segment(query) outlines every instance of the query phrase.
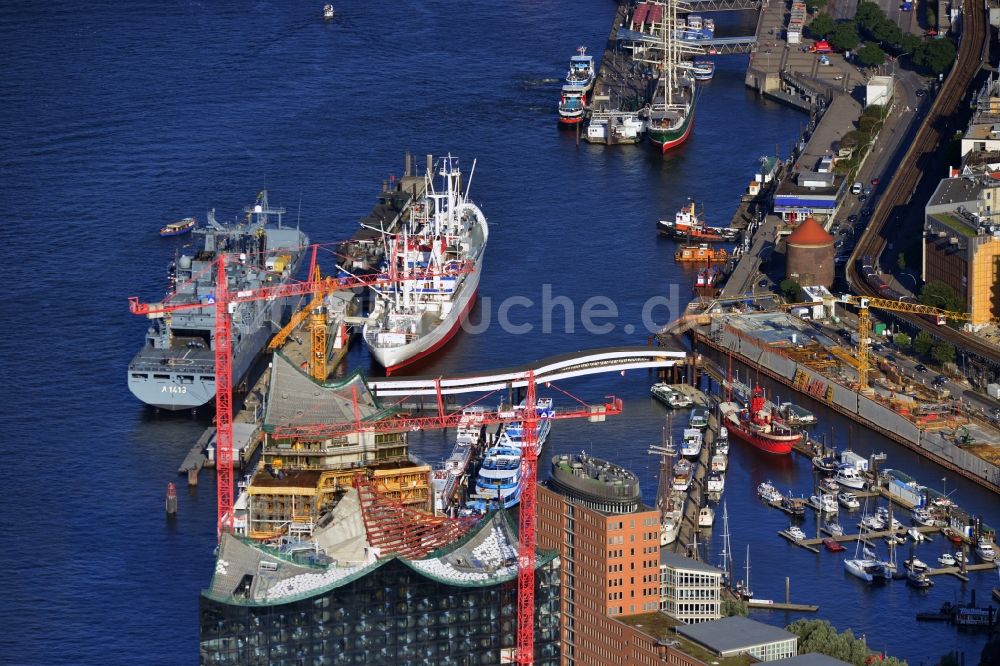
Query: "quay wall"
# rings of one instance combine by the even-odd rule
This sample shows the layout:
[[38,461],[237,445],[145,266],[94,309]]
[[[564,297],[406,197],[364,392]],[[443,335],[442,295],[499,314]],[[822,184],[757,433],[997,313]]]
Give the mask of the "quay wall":
[[694,341],[724,353],[731,352],[746,364],[832,408],[865,426],[1000,495],[1000,467],[971,454],[945,439],[942,432],[922,430],[913,422],[867,396],[861,394],[802,364],[772,348],[716,320],[710,332],[703,329],[693,331]]

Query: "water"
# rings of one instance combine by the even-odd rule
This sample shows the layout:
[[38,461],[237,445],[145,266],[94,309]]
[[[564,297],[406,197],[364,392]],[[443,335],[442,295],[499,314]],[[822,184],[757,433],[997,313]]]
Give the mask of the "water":
[[[125,385],[125,367],[142,339],[144,323],[127,313],[126,296],[160,297],[167,264],[182,240],[160,241],[155,231],[165,223],[215,207],[220,220],[233,219],[264,185],[316,240],[333,242],[350,236],[389,173],[401,173],[403,150],[479,158],[471,192],[493,225],[477,318],[518,294],[537,304],[511,310],[511,322],[533,324],[532,332],[516,336],[494,325],[481,335],[460,334],[446,354],[420,370],[437,373],[510,365],[574,349],[644,341],[642,306],[655,295],[687,299],[691,278],[672,262],[673,243],[655,237],[653,221],[672,213],[691,196],[704,203],[711,222],[726,223],[760,155],[787,152],[805,117],[755,97],[742,86],[743,57],[720,58],[715,80],[703,88],[693,139],[665,160],[646,147],[577,146],[573,133],[556,130],[555,103],[568,59],[580,43],[596,52],[607,36],[612,7],[605,2],[493,3],[401,2],[388,7],[346,0],[331,24],[319,20],[321,3],[44,3],[12,2],[0,6],[5,80],[0,92],[0,171],[7,208],[0,234],[12,287],[3,299],[0,355],[6,388],[5,502],[0,503],[0,523],[8,536],[1,659],[9,664],[192,663],[197,660],[197,595],[212,575],[215,487],[206,474],[196,492],[180,487],[179,517],[172,524],[163,517],[163,494],[184,454],[209,421],[209,415],[153,415],[134,400]],[[791,548],[773,534],[785,520],[757,503],[751,489],[764,477],[802,493],[809,476],[803,460],[781,463],[736,450],[726,492],[737,553],[751,542],[753,586],[760,596],[780,597],[785,571],[793,571],[794,598],[822,604],[822,615],[917,663],[963,643],[950,628],[916,625],[911,614],[961,593],[958,581],[943,580],[924,598],[899,585],[869,593],[845,579],[835,559]],[[563,387],[593,401],[610,392],[625,397],[626,415],[601,426],[559,422],[545,453],[591,449],[639,472],[649,501],[656,486],[645,444],[658,440],[664,412],[649,400],[646,373],[581,380]],[[581,308],[590,296],[608,296],[619,310],[611,333],[582,331]],[[552,333],[542,332],[544,285],[575,304],[574,333],[558,321]],[[890,452],[890,462],[931,483],[942,471],[874,439],[869,446]],[[947,479],[963,506],[996,516],[995,499],[959,480]],[[448,436],[437,432],[415,439],[414,450],[431,460],[443,458]],[[719,27],[740,34],[753,22],[726,15]],[[349,356],[352,367],[369,367],[363,349]],[[991,581],[980,574],[972,579],[982,599]],[[920,654],[922,637],[932,637],[933,652]],[[763,615],[764,620],[783,625],[790,617]],[[846,433],[846,425],[831,416],[825,422]]]

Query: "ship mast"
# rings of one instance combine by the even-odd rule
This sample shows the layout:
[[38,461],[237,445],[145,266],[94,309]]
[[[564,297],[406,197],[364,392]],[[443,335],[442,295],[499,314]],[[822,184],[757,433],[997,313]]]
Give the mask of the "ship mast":
[[650,445],[649,454],[661,456],[657,496],[657,505],[660,510],[661,524],[665,521],[672,509],[672,496],[671,498],[673,457],[676,452],[672,440],[672,415],[670,415],[666,424],[663,429],[663,445]]

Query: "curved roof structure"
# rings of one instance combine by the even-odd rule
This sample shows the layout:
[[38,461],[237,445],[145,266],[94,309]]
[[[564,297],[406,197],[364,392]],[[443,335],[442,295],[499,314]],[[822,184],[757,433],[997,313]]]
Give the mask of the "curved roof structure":
[[824,230],[820,224],[812,217],[807,217],[786,239],[787,244],[799,246],[818,246],[831,245],[834,241],[834,237]]

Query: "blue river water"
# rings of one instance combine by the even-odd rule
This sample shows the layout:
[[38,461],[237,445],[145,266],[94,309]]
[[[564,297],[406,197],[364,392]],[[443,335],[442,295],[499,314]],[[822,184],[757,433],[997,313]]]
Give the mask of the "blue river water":
[[[197,662],[197,600],[213,569],[215,486],[208,474],[194,491],[181,486],[179,518],[167,523],[163,511],[164,488],[210,415],[155,414],[136,402],[125,386],[125,367],[141,342],[145,324],[128,313],[126,296],[161,297],[167,264],[183,240],[160,240],[155,231],[167,222],[215,208],[220,219],[233,219],[264,185],[317,242],[349,238],[385,178],[402,173],[403,152],[459,155],[466,169],[477,159],[471,194],[490,219],[491,236],[475,320],[492,317],[484,333],[461,333],[444,353],[419,371],[437,373],[506,366],[577,349],[645,342],[643,308],[655,305],[646,318],[665,324],[690,297],[691,275],[673,264],[673,243],[656,237],[653,223],[694,197],[714,223],[726,223],[762,154],[787,154],[806,117],[755,96],[743,87],[744,57],[720,58],[716,78],[702,88],[693,137],[666,159],[647,147],[588,146],[555,126],[556,99],[569,57],[581,43],[600,54],[615,7],[609,0],[493,3],[404,0],[390,5],[343,0],[332,23],[320,20],[321,2],[12,2],[0,4],[4,80],[0,88],[0,176],[6,212],[0,230],[9,289],[0,302],[0,360],[5,389],[4,499],[0,504],[5,577],[0,662],[14,664],[184,664]],[[804,460],[775,461],[735,447],[726,492],[736,553],[751,545],[751,584],[760,597],[780,598],[789,573],[794,600],[821,604],[821,616],[914,663],[925,663],[954,648],[976,658],[983,641],[938,625],[917,625],[912,614],[976,592],[985,600],[994,579],[978,573],[967,586],[944,578],[926,595],[896,584],[870,592],[844,576],[838,558],[794,548],[775,536],[787,521],[755,500],[756,483],[769,478],[783,488],[806,493],[811,476]],[[648,398],[649,375],[639,373],[585,379],[561,387],[591,401],[612,393],[624,398],[626,413],[600,426],[560,421],[543,455],[587,449],[636,470],[652,502],[656,467],[645,448],[659,439],[665,412]],[[944,481],[960,503],[997,525],[1000,515],[995,498],[878,438],[856,432],[852,441],[858,451],[886,450],[891,462],[935,487]],[[413,452],[435,463],[449,449],[448,433],[426,433],[413,439]],[[584,325],[584,305],[617,309],[604,333]],[[753,16],[719,16],[720,31],[751,32]],[[546,327],[545,295],[568,298],[571,327],[559,306]],[[820,410],[824,423],[845,447],[849,424]],[[350,367],[371,370],[363,348],[349,354]],[[944,546],[940,539],[917,553],[928,561]],[[759,618],[781,626],[795,616],[764,613]],[[708,544],[709,558],[719,552],[718,528]],[[503,312],[528,332],[498,324]]]

